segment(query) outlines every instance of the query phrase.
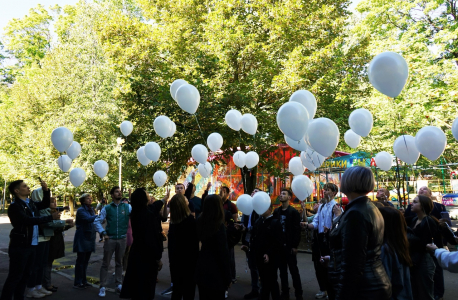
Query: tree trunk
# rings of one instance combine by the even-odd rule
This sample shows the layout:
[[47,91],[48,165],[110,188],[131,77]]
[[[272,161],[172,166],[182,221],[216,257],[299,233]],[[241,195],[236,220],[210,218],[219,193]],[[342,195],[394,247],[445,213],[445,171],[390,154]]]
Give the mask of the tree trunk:
[[69,198],[69,204],[70,212],[71,216],[74,216],[74,200],[72,195],[70,195]]
[[257,178],[257,166],[250,170],[246,167],[240,168],[241,172],[242,180],[244,188],[244,193],[247,194],[251,194],[254,189],[256,188]]

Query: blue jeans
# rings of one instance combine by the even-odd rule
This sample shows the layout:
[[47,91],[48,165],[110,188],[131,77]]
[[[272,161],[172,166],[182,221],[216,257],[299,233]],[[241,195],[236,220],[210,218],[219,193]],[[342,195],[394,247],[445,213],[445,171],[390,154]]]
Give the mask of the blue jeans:
[[89,260],[92,252],[77,252],[77,258],[75,268],[75,276],[74,285],[86,284],[87,282],[86,273],[88,265]]

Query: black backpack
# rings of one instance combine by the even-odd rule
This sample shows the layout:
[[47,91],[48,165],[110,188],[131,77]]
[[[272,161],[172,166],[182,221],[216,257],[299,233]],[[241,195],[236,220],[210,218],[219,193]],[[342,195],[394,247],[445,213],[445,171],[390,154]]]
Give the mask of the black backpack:
[[227,226],[226,225],[227,243],[229,248],[231,248],[238,244],[241,238],[242,234],[242,232],[236,229],[234,225],[235,223],[230,212],[226,210],[224,210],[225,215],[225,219]]

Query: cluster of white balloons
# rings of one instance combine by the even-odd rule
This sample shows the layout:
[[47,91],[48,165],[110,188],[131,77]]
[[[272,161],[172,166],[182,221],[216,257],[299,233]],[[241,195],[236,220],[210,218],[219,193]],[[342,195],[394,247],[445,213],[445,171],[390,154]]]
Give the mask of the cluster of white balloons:
[[299,175],[294,177],[291,186],[293,192],[297,198],[301,201],[303,201],[309,197],[313,192],[313,184],[309,177],[305,175]]
[[351,129],[346,132],[344,136],[344,139],[347,145],[352,148],[356,148],[360,145],[361,137],[367,137],[371,131],[373,126],[373,117],[370,111],[366,109],[360,108],[362,109],[357,109],[352,112],[349,117],[348,122]]
[[165,138],[172,137],[174,134],[176,130],[176,124],[166,116],[159,116],[154,120],[153,125],[155,131],[160,137]]
[[242,151],[238,151],[234,153],[233,158],[234,164],[240,168],[242,168],[246,166],[249,170],[255,167],[259,162],[259,156],[255,151],[251,151],[247,153],[246,153]]
[[170,88],[170,92],[172,97],[177,103],[179,107],[190,114],[195,114],[199,106],[200,102],[200,94],[198,90],[194,85],[188,84],[185,80],[181,79],[177,79],[171,84]]
[[[192,148],[191,152],[193,159],[199,163],[198,170],[202,177],[206,178],[210,176],[212,172],[212,168],[211,164],[207,161],[208,159],[208,150],[205,146],[201,144],[197,144]],[[222,145],[223,141],[221,135],[217,133],[213,133],[208,137],[207,142],[211,148],[216,149],[220,149],[218,148],[222,147],[217,145]]]
[[256,193],[252,198],[249,194],[244,194],[238,197],[236,203],[237,207],[242,213],[246,215],[250,215],[254,211],[260,215],[266,212],[269,208],[271,204],[271,200],[269,195],[266,193],[261,191]]
[[248,113],[243,115],[237,110],[233,109],[232,109],[227,112],[225,116],[225,120],[228,126],[232,129],[236,131],[238,131],[241,129],[247,133],[251,135],[255,135],[257,131],[258,123],[256,117],[253,115]]

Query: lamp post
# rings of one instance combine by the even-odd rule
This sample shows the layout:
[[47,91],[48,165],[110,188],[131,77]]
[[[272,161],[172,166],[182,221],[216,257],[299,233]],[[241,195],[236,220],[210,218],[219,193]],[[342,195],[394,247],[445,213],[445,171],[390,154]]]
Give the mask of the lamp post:
[[119,186],[121,189],[121,183],[122,183],[121,179],[122,173],[122,144],[126,141],[123,138],[119,137],[117,139],[117,145],[118,145],[120,150],[119,163]]

